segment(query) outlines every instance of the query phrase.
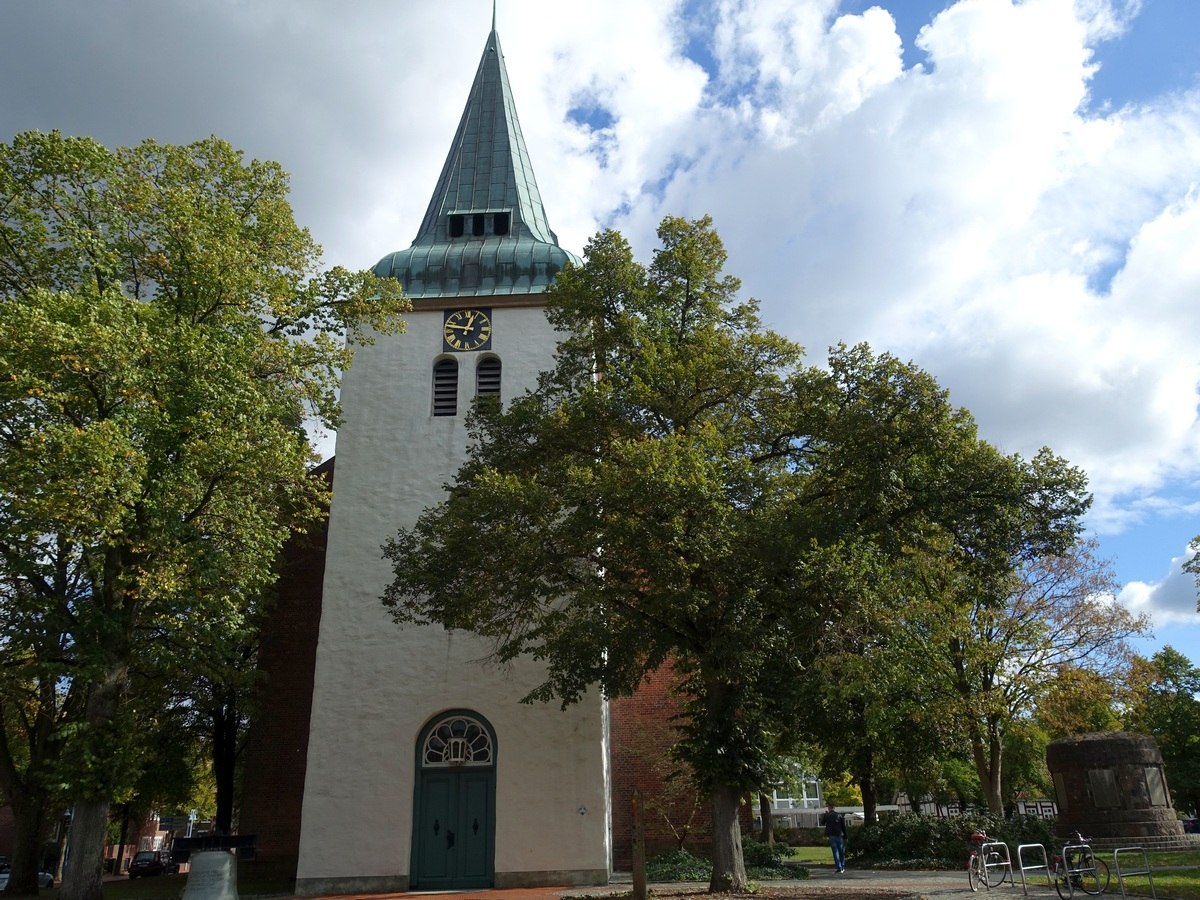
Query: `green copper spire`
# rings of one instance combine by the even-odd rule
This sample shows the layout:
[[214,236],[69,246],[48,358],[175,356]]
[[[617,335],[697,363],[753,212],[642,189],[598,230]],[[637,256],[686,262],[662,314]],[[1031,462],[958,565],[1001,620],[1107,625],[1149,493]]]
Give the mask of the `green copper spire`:
[[411,248],[386,255],[375,267],[375,274],[401,279],[408,297],[479,296],[543,292],[567,261],[578,262],[578,258],[559,247],[556,234],[550,229],[516,113],[492,10],[493,24],[460,123],[427,211]]

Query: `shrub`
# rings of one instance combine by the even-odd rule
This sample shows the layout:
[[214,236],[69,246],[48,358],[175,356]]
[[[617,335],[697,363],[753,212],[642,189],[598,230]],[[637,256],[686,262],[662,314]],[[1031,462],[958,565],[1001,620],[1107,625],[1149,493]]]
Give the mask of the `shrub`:
[[707,881],[711,877],[712,865],[709,861],[693,855],[687,851],[681,849],[659,855],[647,861],[647,877],[649,881],[660,882],[689,881]]
[[773,828],[773,834],[774,840],[778,843],[790,846],[800,846],[802,843],[799,829],[781,826]]
[[1051,823],[1036,816],[1021,815],[1007,820],[984,814],[972,814],[953,818],[937,818],[920,815],[897,816],[881,823],[863,826],[850,840],[847,852],[857,863],[886,868],[955,868],[963,865],[971,847],[969,836],[973,831],[983,830],[993,839],[1007,843],[1015,859],[1017,845],[1041,843],[1049,849],[1052,844]]
[[756,868],[783,868],[784,845],[782,843],[766,844],[745,836],[742,841],[743,859],[747,869]]
[[[783,862],[784,845],[766,845],[749,838],[743,838],[743,857],[748,877],[760,880],[783,879],[803,879],[809,876],[808,870],[802,866]],[[647,862],[647,879],[653,882],[708,881],[712,873],[712,861],[694,855],[685,850],[678,850],[659,855]]]

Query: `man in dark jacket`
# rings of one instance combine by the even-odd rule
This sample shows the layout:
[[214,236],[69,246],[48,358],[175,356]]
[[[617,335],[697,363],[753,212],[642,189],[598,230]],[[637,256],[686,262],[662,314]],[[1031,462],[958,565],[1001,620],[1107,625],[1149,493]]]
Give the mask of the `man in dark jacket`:
[[832,850],[834,863],[837,873],[845,873],[845,843],[847,832],[844,815],[835,810],[834,804],[830,802],[827,806],[827,810],[819,818],[819,825],[824,828]]

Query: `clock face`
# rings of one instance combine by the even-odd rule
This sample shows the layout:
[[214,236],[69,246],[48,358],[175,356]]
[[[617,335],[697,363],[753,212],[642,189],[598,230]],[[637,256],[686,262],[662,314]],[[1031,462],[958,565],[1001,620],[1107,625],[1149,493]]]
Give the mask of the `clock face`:
[[485,349],[490,345],[492,325],[488,311],[477,309],[466,309],[454,311],[448,311],[445,316],[443,329],[444,349],[454,351],[473,351]]

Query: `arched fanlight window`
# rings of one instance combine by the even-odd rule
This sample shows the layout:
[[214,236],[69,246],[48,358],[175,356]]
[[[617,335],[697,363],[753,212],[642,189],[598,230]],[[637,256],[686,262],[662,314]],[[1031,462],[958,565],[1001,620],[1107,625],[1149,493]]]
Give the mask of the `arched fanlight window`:
[[502,366],[499,357],[490,356],[480,359],[476,369],[476,396],[499,396],[501,388],[501,378]]
[[443,358],[436,362],[433,369],[433,384],[432,415],[437,416],[455,416],[457,412],[458,372],[458,362],[453,358]]
[[480,766],[491,766],[494,762],[494,748],[489,730],[479,721],[469,716],[458,714],[446,717],[429,730],[421,750],[421,763],[423,767]]

